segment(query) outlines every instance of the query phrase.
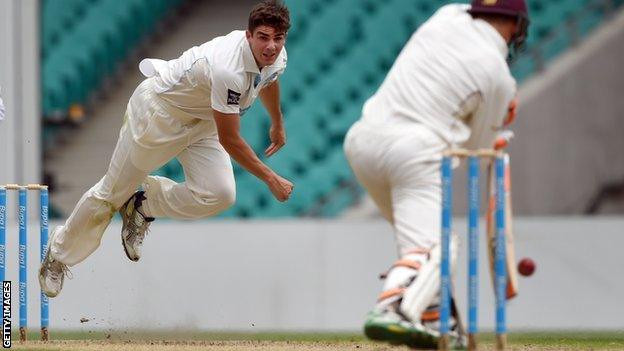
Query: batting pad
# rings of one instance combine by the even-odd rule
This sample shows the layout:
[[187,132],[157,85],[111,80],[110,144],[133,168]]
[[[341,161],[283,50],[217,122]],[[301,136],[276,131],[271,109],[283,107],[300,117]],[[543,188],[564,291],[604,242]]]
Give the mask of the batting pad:
[[[405,290],[400,307],[401,312],[412,321],[420,321],[422,314],[431,303],[439,292],[440,288],[440,274],[441,252],[439,244],[432,248],[430,258],[421,268],[417,277],[411,285]],[[451,240],[451,272],[453,272],[456,262],[458,246],[457,245],[458,241],[457,236],[453,234]]]

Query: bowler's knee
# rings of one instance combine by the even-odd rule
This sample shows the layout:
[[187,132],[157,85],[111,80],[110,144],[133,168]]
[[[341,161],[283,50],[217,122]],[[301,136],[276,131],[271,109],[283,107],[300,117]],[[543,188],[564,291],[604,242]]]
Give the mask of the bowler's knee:
[[215,187],[207,191],[200,193],[195,193],[196,197],[198,200],[198,204],[201,209],[201,217],[213,216],[231,207],[235,203],[236,193],[235,186],[221,185],[222,186]]
[[234,186],[230,187],[223,187],[219,188],[215,195],[222,211],[227,209],[231,207],[235,203],[236,195],[236,191]]

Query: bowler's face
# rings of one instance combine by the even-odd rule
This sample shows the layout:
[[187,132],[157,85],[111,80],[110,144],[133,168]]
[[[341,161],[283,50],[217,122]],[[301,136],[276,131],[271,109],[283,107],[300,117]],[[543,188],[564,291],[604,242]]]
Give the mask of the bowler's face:
[[273,27],[262,25],[255,29],[253,33],[247,31],[246,35],[255,59],[259,68],[273,64],[281,51],[285,43],[286,33],[277,31]]

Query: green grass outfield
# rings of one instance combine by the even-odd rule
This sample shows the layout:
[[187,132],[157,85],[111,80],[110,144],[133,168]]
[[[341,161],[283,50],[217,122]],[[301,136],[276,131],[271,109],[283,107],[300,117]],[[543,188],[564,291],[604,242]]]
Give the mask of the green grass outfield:
[[[13,335],[13,348],[19,350],[163,350],[273,350],[372,350],[376,351],[397,350],[409,350],[405,348],[397,348],[381,343],[373,343],[366,340],[361,334],[349,333],[232,333],[172,331],[148,332],[113,330],[109,331],[50,332],[51,342],[45,344],[33,341],[22,344],[16,341],[17,334]],[[508,334],[509,350],[624,350],[624,331],[616,332],[587,332],[563,331],[561,332],[517,332]],[[494,350],[494,335],[490,333],[481,333],[479,339],[482,350]],[[36,332],[32,331],[28,334],[29,340],[37,340],[39,336]]]

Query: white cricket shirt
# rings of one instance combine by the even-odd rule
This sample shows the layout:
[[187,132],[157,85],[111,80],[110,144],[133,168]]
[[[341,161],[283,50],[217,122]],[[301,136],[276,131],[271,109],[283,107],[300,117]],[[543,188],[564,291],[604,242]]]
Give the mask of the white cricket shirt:
[[491,147],[497,132],[501,127],[509,105],[516,92],[516,85],[506,62],[508,50],[505,40],[491,25],[480,19],[475,20],[467,12],[469,5],[452,4],[442,7],[414,33],[399,55],[379,89],[364,105],[362,121],[376,125],[387,125],[390,129],[400,119],[405,119],[428,126],[450,144],[472,148]]
[[154,90],[170,107],[193,118],[206,119],[213,118],[213,109],[226,114],[243,114],[257,97],[260,90],[277,79],[285,71],[287,60],[286,48],[282,49],[274,64],[259,70],[244,31],[233,31],[227,35],[215,38],[208,42],[185,51],[179,58],[168,61],[157,59],[143,59],[139,65],[140,71],[147,77],[155,77]]

